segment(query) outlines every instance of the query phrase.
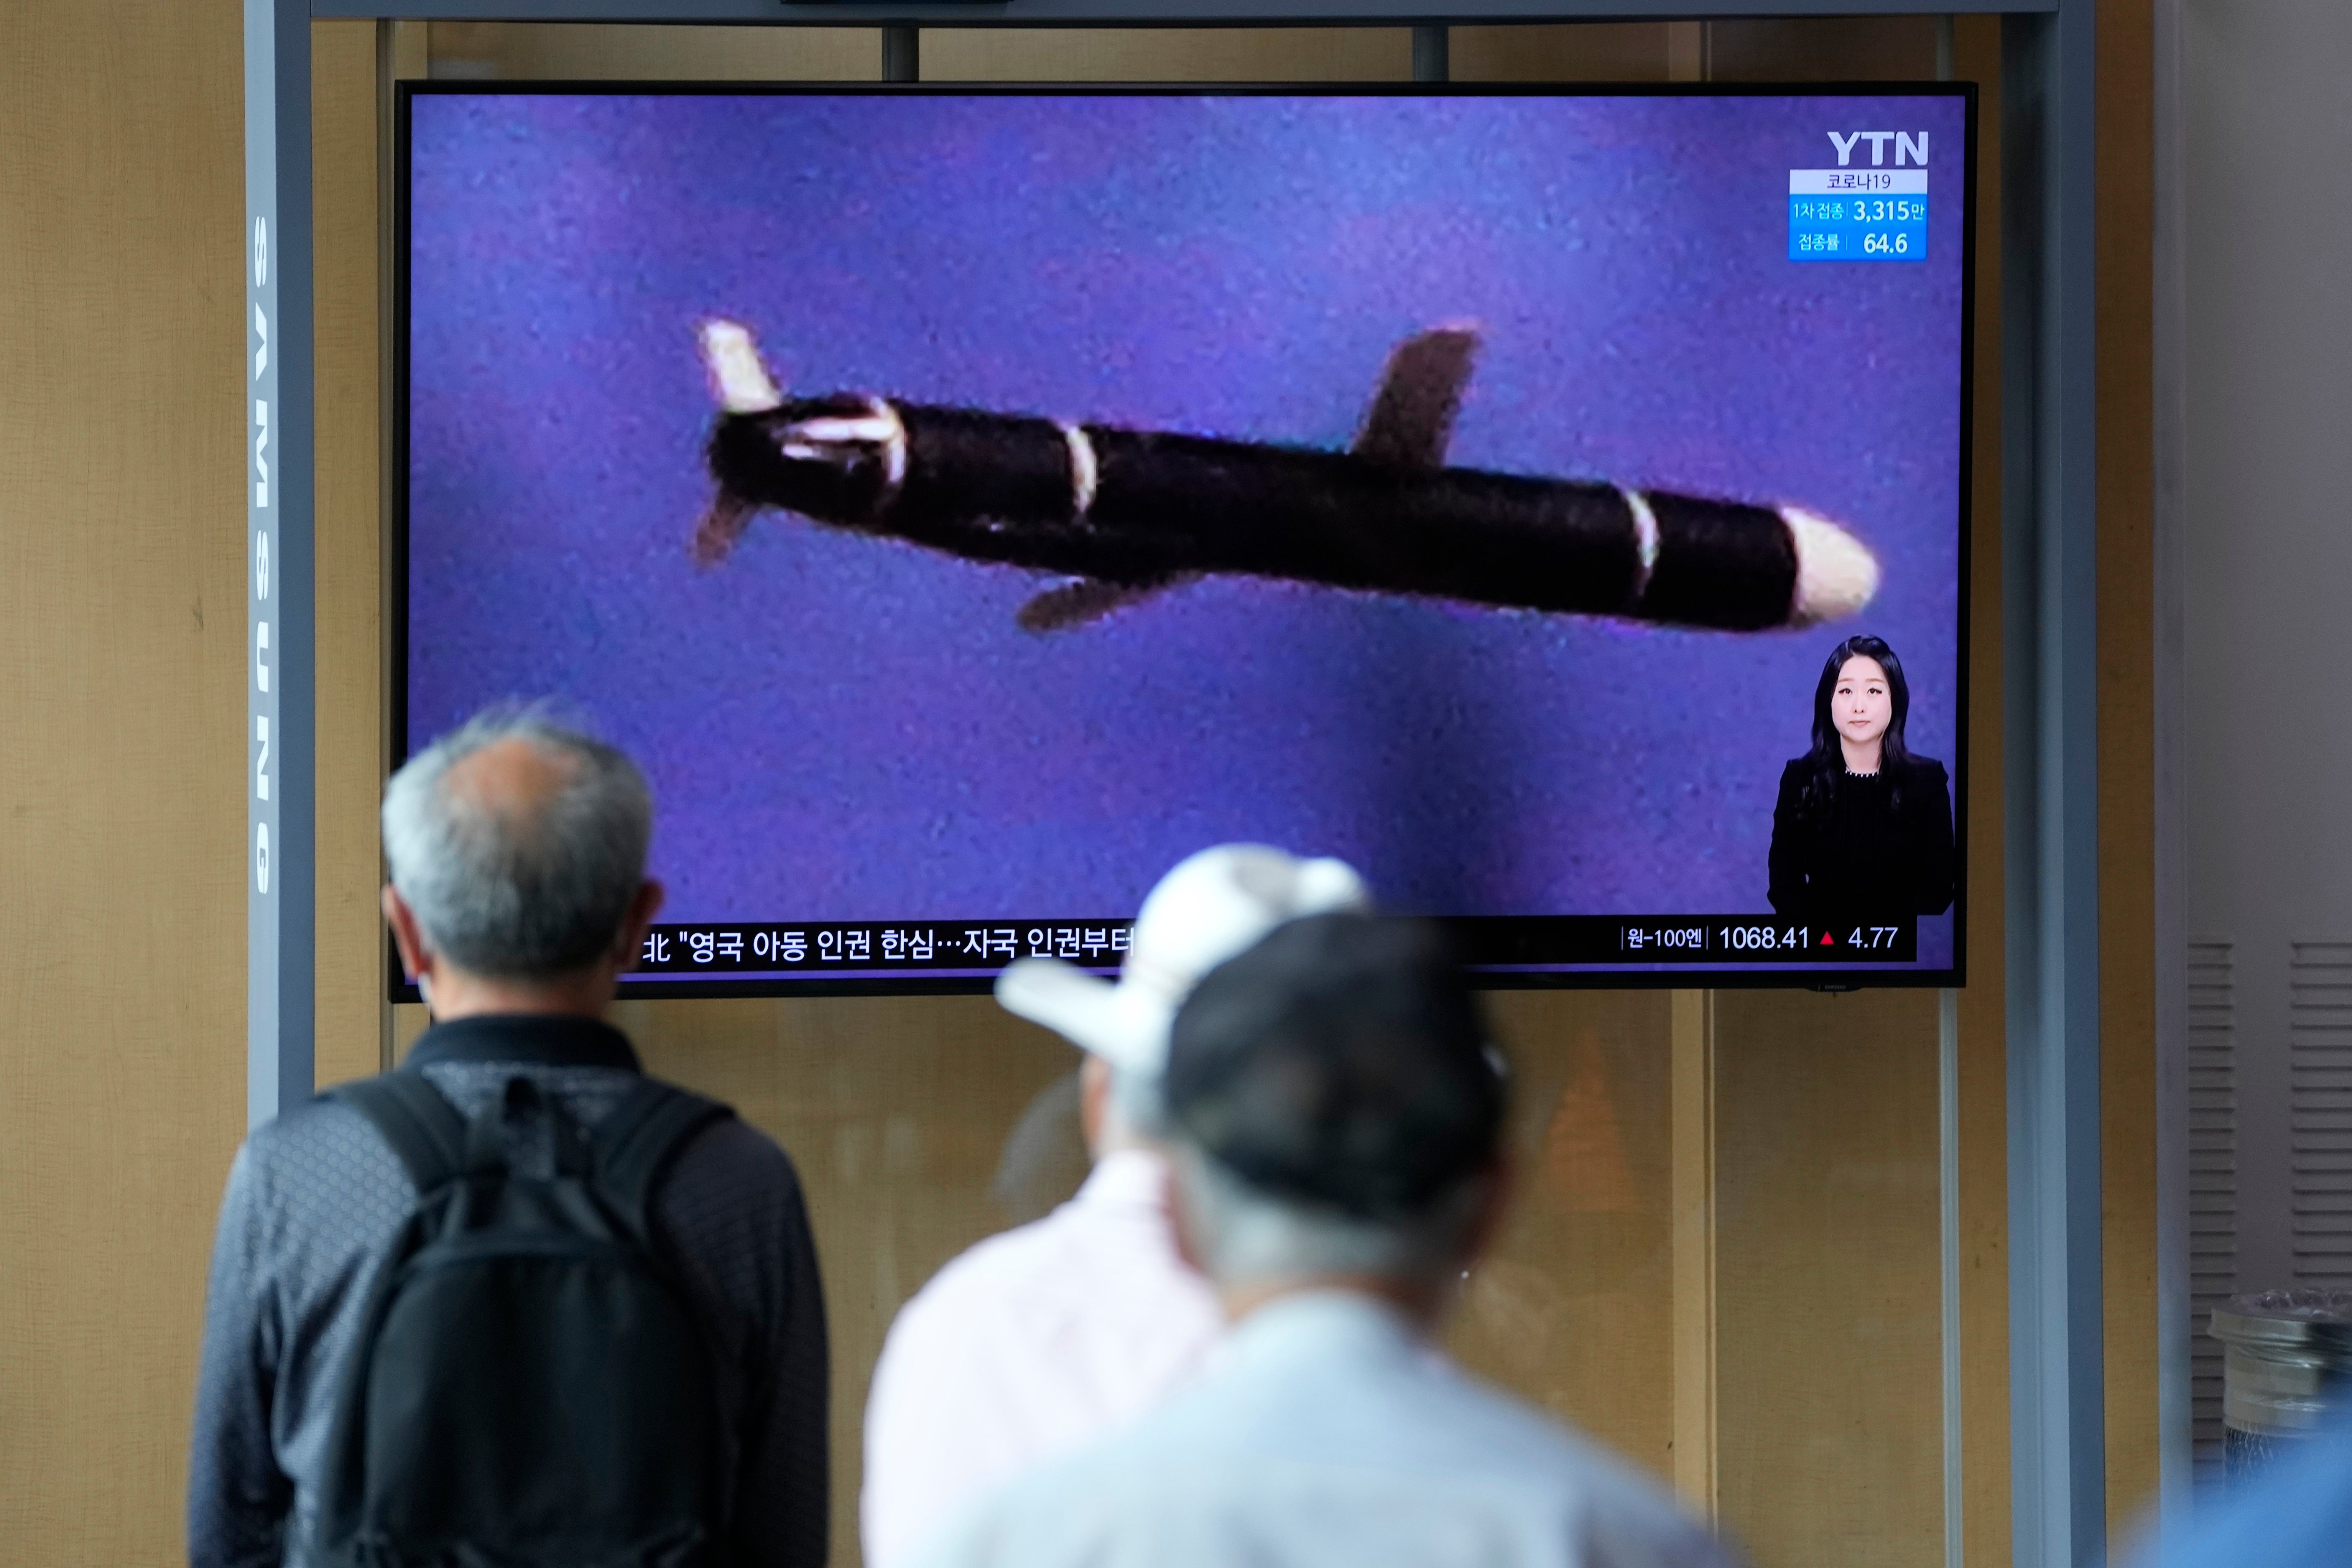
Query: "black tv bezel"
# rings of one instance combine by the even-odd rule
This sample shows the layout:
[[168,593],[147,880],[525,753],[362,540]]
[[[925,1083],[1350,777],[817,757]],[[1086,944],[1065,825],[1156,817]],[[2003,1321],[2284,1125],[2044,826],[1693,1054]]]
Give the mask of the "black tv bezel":
[[[1492,990],[1799,989],[1834,992],[1873,988],[1941,989],[1966,985],[1974,506],[1979,89],[1974,81],[1426,83],[876,83],[624,80],[396,81],[394,105],[391,475],[387,598],[389,740],[396,760],[409,756],[408,712],[411,107],[418,96],[869,97],[1509,97],[1550,98],[1948,97],[1962,100],[1966,121],[1961,254],[1957,665],[1952,781],[1955,845],[1952,963],[1944,969],[1884,968],[1869,963],[1759,969],[1684,964],[1622,970],[1478,971],[1478,985]],[[993,986],[991,976],[924,977],[913,973],[903,979],[753,978],[622,979],[619,999],[748,998],[982,994]],[[421,1002],[386,931],[386,997],[394,1004]]]

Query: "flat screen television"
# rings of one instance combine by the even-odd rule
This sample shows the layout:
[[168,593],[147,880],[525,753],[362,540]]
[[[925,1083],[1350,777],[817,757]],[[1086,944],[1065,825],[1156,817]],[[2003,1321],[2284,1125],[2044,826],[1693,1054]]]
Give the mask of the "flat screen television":
[[1969,86],[1241,89],[425,85],[400,97],[396,741],[404,756],[493,701],[551,699],[640,761],[657,802],[652,869],[668,891],[632,994],[971,991],[1030,952],[1114,968],[1142,894],[1188,852],[1247,840],[1350,860],[1392,910],[1440,917],[1493,984],[1957,984],[1963,972],[1973,112]]

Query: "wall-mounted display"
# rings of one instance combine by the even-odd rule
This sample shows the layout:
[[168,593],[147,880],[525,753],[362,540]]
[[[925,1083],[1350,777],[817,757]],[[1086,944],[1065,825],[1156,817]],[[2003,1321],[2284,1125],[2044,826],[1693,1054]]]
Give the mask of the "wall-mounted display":
[[1963,85],[1641,89],[695,89],[430,83],[402,90],[398,732],[404,754],[499,699],[553,699],[640,759],[657,801],[654,864],[669,900],[628,989],[638,994],[977,989],[1022,953],[1116,966],[1137,901],[1163,870],[1207,843],[1247,839],[1349,860],[1392,908],[1441,916],[1495,984],[1953,984],[1962,973],[1972,89]]

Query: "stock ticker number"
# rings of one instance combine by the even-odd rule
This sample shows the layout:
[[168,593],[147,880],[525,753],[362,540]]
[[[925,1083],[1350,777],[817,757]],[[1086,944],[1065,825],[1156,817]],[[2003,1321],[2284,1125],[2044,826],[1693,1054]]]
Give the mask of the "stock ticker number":
[[1731,951],[1770,952],[1802,949],[1807,945],[1807,928],[1792,927],[1780,930],[1769,926],[1726,926],[1719,930],[1719,939],[1724,949]]

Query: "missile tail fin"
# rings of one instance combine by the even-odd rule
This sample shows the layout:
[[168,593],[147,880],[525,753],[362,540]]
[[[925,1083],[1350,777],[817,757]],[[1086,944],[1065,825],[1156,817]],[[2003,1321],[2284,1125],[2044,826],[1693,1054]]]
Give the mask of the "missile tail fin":
[[688,551],[697,566],[707,568],[719,564],[727,556],[747,528],[758,508],[725,489],[721,489],[699,520]]
[[1451,324],[1427,331],[1402,341],[1391,353],[1352,449],[1358,457],[1400,466],[1431,468],[1444,466],[1454,426],[1481,341],[1475,326]]
[[1124,584],[1083,577],[1041,592],[1024,604],[1014,617],[1020,628],[1038,635],[1069,630],[1090,623],[1192,580],[1192,574],[1183,574],[1143,583]]
[[741,324],[721,318],[704,321],[698,331],[699,347],[714,398],[724,412],[739,415],[764,413],[780,406],[783,396],[764,363],[749,330]]

